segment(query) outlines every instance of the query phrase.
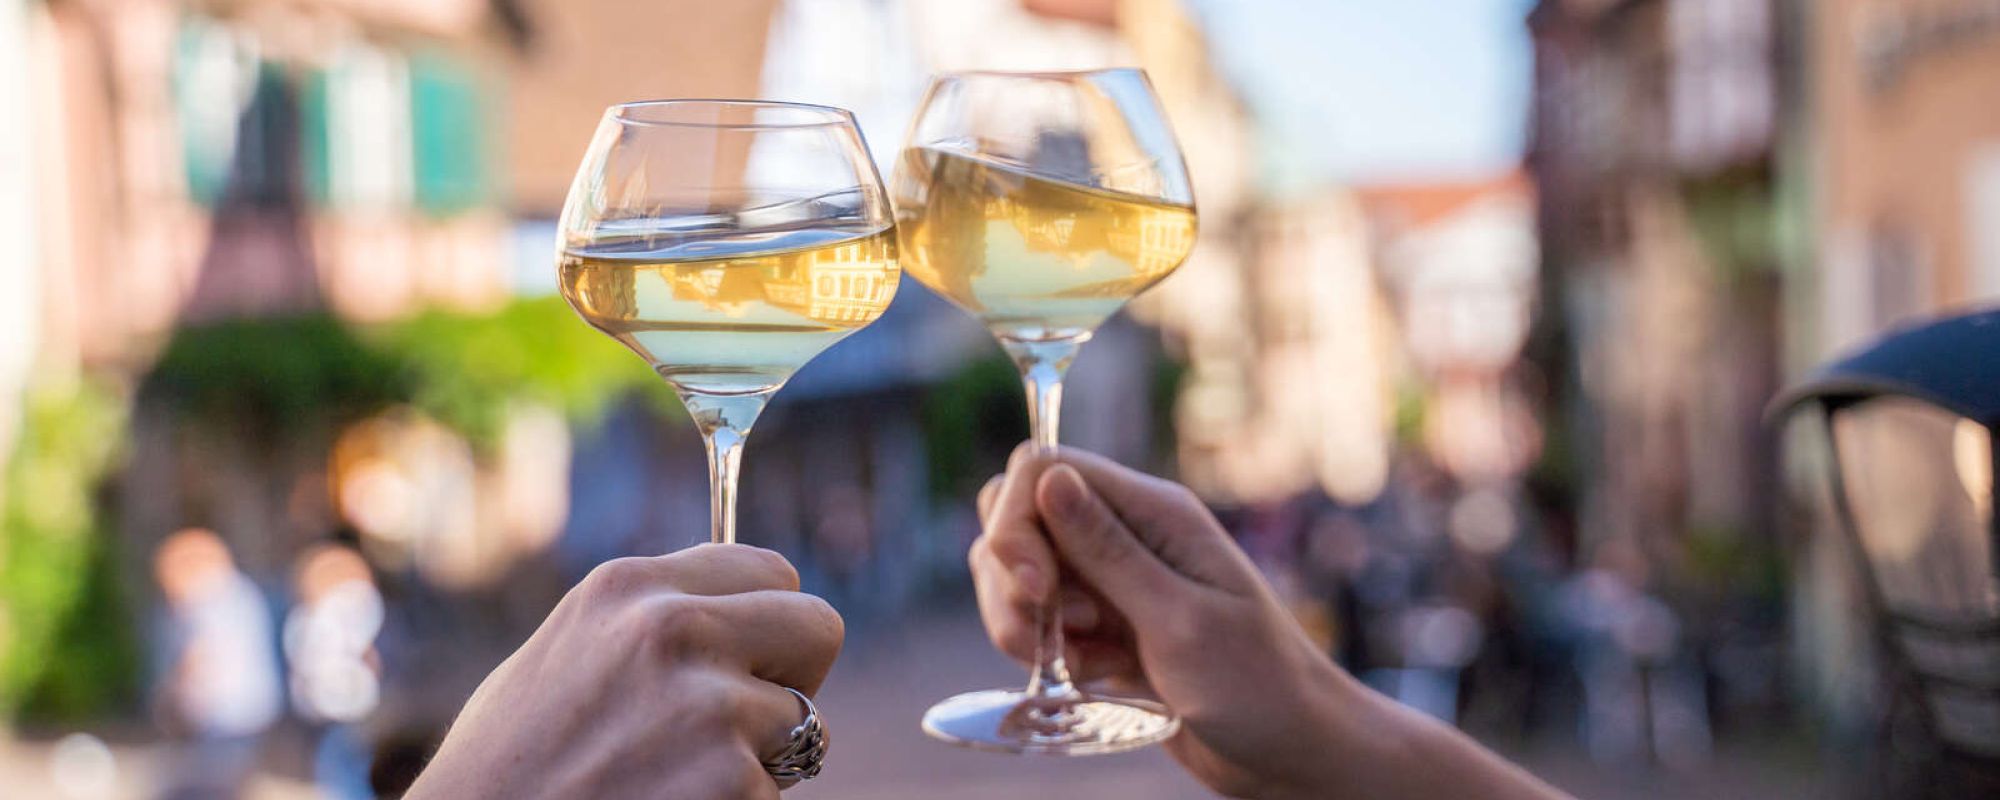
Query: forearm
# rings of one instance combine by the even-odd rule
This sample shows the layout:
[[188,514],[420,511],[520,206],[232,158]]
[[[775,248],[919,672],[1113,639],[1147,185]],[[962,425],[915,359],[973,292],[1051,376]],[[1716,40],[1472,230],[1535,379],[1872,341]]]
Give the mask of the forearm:
[[1325,800],[1329,798],[1396,798],[1477,797],[1499,800],[1546,800],[1567,795],[1503,759],[1454,728],[1405,707],[1340,673],[1317,703],[1324,716],[1317,748],[1321,755],[1309,762],[1316,766],[1310,781],[1278,788],[1258,800]]

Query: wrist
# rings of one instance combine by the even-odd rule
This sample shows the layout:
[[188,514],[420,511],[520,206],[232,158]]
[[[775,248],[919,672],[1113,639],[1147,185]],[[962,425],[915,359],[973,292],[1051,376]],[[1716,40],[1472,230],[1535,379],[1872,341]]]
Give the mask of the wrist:
[[1320,800],[1333,794],[1329,791],[1357,768],[1362,741],[1353,716],[1367,690],[1342,669],[1314,649],[1298,673],[1304,678],[1292,695],[1290,723],[1277,733],[1285,738],[1272,749],[1283,768],[1266,773],[1256,790],[1244,795],[1251,800]]
[[1254,794],[1255,800],[1323,800],[1328,797],[1368,796],[1354,793],[1376,783],[1370,776],[1403,762],[1403,744],[1410,736],[1401,709],[1325,657],[1318,656],[1309,689],[1301,693],[1299,724],[1288,736],[1295,737],[1286,751],[1295,768],[1275,777],[1265,790]]

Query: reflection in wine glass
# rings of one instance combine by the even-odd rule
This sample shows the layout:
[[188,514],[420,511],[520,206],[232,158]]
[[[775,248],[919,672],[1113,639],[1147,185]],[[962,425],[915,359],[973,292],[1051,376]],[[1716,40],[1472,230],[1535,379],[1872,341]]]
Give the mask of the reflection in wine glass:
[[560,221],[559,283],[562,293],[581,317],[646,360],[679,394],[705,438],[710,453],[712,540],[734,541],[736,480],[743,441],[769,399],[795,371],[824,349],[882,315],[894,295],[900,276],[890,205],[849,112],[800,104],[740,101],[671,100],[615,105],[605,114],[571,190]]
[[[1109,315],[1178,268],[1193,248],[1197,224],[1188,177],[1177,145],[1142,71],[1121,69],[1074,73],[961,73],[933,81],[895,173],[897,216],[904,266],[913,277],[983,321],[1021,370],[1028,394],[1033,442],[1043,452],[1056,448],[1062,377],[1080,347]],[[1058,754],[1112,753],[1160,741],[1178,729],[1177,719],[1155,702],[1090,694],[1074,686],[1064,659],[1060,624],[1052,597],[1043,603],[1039,652],[1026,690],[977,692],[954,697],[930,709],[923,722],[928,733],[947,741],[981,749]]]

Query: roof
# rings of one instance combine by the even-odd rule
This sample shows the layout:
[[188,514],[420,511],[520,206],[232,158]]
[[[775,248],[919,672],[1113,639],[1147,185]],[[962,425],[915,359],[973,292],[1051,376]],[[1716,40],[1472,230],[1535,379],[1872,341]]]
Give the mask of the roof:
[[1533,183],[1525,171],[1519,168],[1477,179],[1429,183],[1387,184],[1357,187],[1354,191],[1368,214],[1398,227],[1422,227],[1448,218],[1480,199],[1497,196],[1515,196],[1532,197]]

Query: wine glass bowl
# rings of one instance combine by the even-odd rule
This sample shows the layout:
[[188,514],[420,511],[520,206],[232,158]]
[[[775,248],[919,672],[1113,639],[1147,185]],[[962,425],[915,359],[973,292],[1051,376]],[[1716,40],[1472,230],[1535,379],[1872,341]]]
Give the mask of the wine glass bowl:
[[[964,72],[934,79],[919,110],[893,180],[902,263],[909,274],[983,322],[1021,370],[1029,404],[1032,442],[1044,453],[1057,447],[1062,379],[1079,348],[1112,313],[1177,269],[1193,249],[1197,224],[1190,183],[1176,142],[1144,73],[1133,68],[1061,73]],[[961,746],[1008,752],[1077,755],[1123,751],[1161,741],[1178,730],[1178,720],[1158,702],[1088,693],[1071,683],[1054,592],[1040,606],[1038,655],[1027,689],[972,692],[946,700],[926,712],[923,729],[935,737]]]
[[1002,342],[1083,339],[1132,297],[1166,277],[1183,262],[1193,247],[1196,224],[1190,185],[1180,156],[1142,71],[1121,69],[1076,73],[963,73],[938,79],[927,96],[895,175],[897,213],[908,273],[980,319]]
[[559,221],[559,290],[582,319],[635,352],[676,389],[704,435],[710,453],[712,540],[733,542],[735,484],[742,443],[769,398],[810,358],[884,313],[901,279],[890,205],[851,114],[841,109],[803,104],[716,100],[662,100],[619,105],[607,110],[584,157]]

